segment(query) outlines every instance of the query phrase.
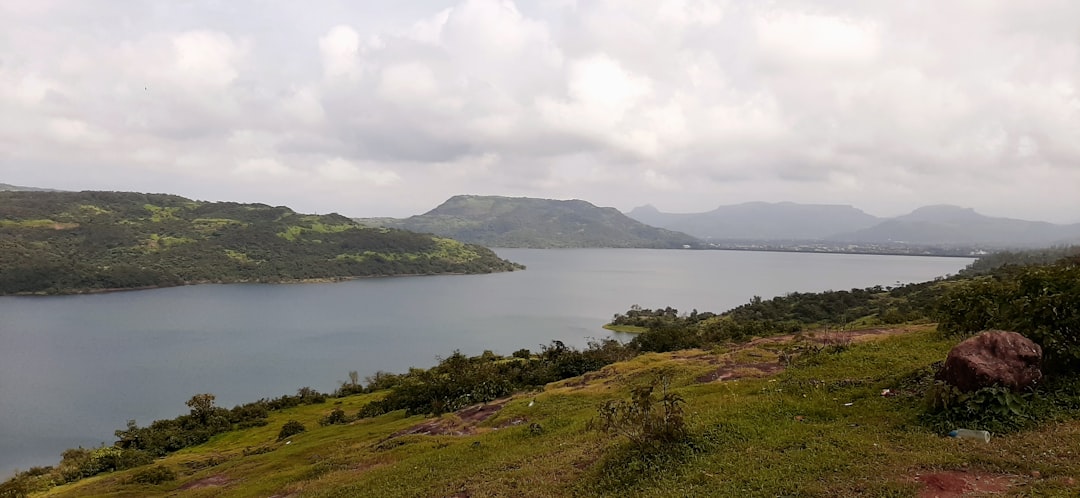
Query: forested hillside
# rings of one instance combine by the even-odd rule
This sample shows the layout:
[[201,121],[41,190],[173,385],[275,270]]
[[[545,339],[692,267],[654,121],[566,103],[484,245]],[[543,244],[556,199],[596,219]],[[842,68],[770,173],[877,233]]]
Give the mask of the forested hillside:
[[680,248],[697,245],[701,242],[688,235],[647,225],[629,218],[613,208],[602,208],[581,200],[561,200],[462,195],[453,197],[427,213],[400,220],[385,218],[357,220],[365,224],[398,228],[434,234],[491,247],[563,248],[598,247],[613,248]]
[[226,202],[200,202],[173,195],[117,192],[0,192],[0,294],[63,293],[176,285],[205,282],[273,282],[409,274],[480,273],[512,270],[520,267],[499,258],[488,249],[444,238],[385,228],[367,228],[337,214],[323,215],[301,215],[286,207]]

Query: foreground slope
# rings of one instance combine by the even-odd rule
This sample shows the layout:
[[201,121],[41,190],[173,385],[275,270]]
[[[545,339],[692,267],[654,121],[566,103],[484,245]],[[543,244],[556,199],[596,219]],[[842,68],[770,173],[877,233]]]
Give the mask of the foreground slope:
[[173,195],[118,192],[0,192],[0,294],[33,293],[60,293],[188,284],[203,282],[270,282],[409,274],[470,273],[514,270],[515,265],[498,257],[488,249],[443,238],[397,230],[366,228],[340,215],[303,215],[284,207],[224,202],[200,202]]
[[[1080,425],[1074,420],[1051,423],[1019,434],[994,437],[990,444],[951,439],[919,427],[916,421],[922,405],[919,390],[932,375],[930,366],[942,358],[953,343],[922,327],[839,336],[771,338],[731,349],[647,354],[580,377],[548,385],[541,392],[525,393],[440,417],[407,416],[401,411],[339,425],[320,426],[319,421],[338,408],[351,415],[383,394],[362,394],[272,413],[266,426],[223,434],[202,445],[178,452],[153,463],[172,471],[176,478],[155,484],[140,483],[141,469],[109,473],[52,489],[44,496],[201,496],[252,497],[455,496],[460,497],[539,496],[915,496],[921,492],[938,492],[945,478],[958,479],[969,489],[1002,491],[1029,496],[1075,496],[1080,468]],[[691,439],[662,450],[635,449],[619,438],[588,430],[605,401],[629,398],[631,389],[663,376],[684,400]],[[290,419],[307,426],[306,431],[278,441],[278,430]],[[803,351],[795,360],[788,359],[793,350]],[[896,395],[881,396],[883,388]]]
[[427,213],[404,219],[360,219],[364,223],[434,234],[492,247],[566,248],[593,247],[624,248],[678,248],[699,243],[696,239],[685,234],[653,227],[629,218],[613,208],[602,208],[581,200],[552,200],[548,199],[461,195],[453,197]]

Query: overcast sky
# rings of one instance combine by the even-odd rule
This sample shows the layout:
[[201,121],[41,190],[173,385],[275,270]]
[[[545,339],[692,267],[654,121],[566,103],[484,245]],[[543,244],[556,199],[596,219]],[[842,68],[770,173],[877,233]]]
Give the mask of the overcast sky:
[[1080,1],[726,1],[671,0],[183,1],[11,1],[0,2],[0,182],[52,188],[168,192],[194,198],[288,205],[302,212],[337,212],[351,216],[406,216],[430,210],[451,195],[464,193],[580,199],[625,210],[648,203],[668,212],[696,212],[745,201],[788,201],[855,205],[874,215],[898,215],[925,204],[954,203],[991,215],[1064,222],[1080,222]]

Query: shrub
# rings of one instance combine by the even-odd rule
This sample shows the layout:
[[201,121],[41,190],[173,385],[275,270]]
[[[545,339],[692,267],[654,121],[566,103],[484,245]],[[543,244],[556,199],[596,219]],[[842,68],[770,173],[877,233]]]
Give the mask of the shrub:
[[284,424],[279,432],[277,439],[280,441],[292,436],[306,431],[305,425],[295,420],[290,420]]
[[[610,400],[598,409],[598,417],[590,423],[594,429],[610,434],[625,437],[636,447],[647,447],[667,444],[685,439],[688,433],[683,413],[684,398],[675,393],[669,392],[667,379],[661,379],[644,386],[633,389],[630,400]],[[654,392],[658,386],[662,389],[658,398]]]
[[326,416],[320,421],[320,425],[326,426],[327,425],[345,424],[348,422],[348,418],[345,413],[341,408],[335,408],[331,413]]
[[988,329],[1000,329],[1016,331],[1030,338],[1043,348],[1045,370],[1059,373],[1080,372],[1080,260],[1070,259],[1051,266],[1033,266],[1008,268],[993,277],[986,277],[953,287],[941,300],[936,308],[940,331],[951,335],[964,335]]
[[962,392],[955,387],[937,380],[927,392],[927,400],[928,410],[923,420],[933,429],[943,433],[958,428],[983,429],[998,433],[1015,431],[1028,425],[1036,419],[1032,403],[1033,393],[1014,393],[1008,388],[997,386],[987,387],[968,393]]
[[157,465],[137,472],[131,476],[131,481],[136,483],[156,485],[161,483],[175,480],[176,476],[175,472],[169,468],[161,465]]

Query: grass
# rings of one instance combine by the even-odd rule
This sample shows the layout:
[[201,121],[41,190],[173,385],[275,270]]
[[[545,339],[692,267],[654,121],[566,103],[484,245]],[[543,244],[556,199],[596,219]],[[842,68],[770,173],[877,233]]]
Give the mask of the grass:
[[61,229],[68,229],[80,226],[76,223],[65,223],[59,222],[49,219],[32,219],[28,220],[0,220],[0,227],[42,228]]
[[[111,473],[54,489],[45,496],[165,496],[213,477],[219,484],[182,490],[183,496],[289,496],[338,497],[361,496],[629,496],[915,496],[920,488],[916,475],[946,470],[1005,475],[1011,481],[1010,494],[1033,496],[1075,496],[1080,487],[1068,480],[1080,475],[1080,422],[1073,419],[1056,421],[1028,431],[993,438],[989,444],[947,438],[917,424],[923,398],[910,388],[910,377],[943,358],[954,341],[939,338],[927,325],[900,334],[804,354],[777,376],[704,383],[694,380],[723,363],[751,364],[772,360],[776,354],[762,347],[730,351],[689,351],[643,355],[578,378],[551,384],[540,392],[516,394],[491,418],[475,424],[447,414],[438,422],[466,433],[459,435],[391,435],[432,419],[395,413],[336,426],[319,427],[318,420],[339,406],[350,416],[379,394],[359,395],[273,413],[267,426],[224,434],[156,462],[175,470],[178,480],[157,485],[125,484],[133,471]],[[659,376],[667,377],[685,400],[691,439],[651,451],[636,450],[624,441],[586,429],[605,399],[626,399],[631,389]],[[308,430],[279,443],[277,433],[287,420],[301,421]],[[884,398],[883,388],[899,394]]]
[[636,326],[632,325],[615,325],[610,323],[603,325],[603,328],[614,332],[627,333],[638,334],[643,333],[648,331],[647,327]]

